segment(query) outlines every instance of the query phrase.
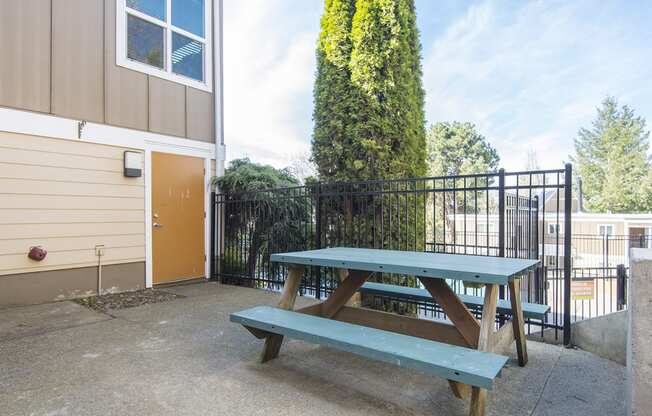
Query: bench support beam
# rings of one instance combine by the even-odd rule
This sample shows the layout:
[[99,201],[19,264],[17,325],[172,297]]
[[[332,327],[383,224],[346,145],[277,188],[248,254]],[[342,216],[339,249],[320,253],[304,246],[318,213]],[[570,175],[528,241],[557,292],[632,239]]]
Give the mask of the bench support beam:
[[509,283],[509,291],[513,314],[513,330],[516,341],[519,366],[525,366],[528,360],[525,334],[524,329],[524,320],[522,308],[520,286],[520,279],[515,279]]
[[254,336],[259,339],[264,339],[271,336],[275,335],[275,334],[256,328],[248,326],[245,325],[244,328],[248,330]]
[[470,396],[472,391],[472,387],[470,385],[462,383],[452,380],[448,380],[451,389],[455,397],[463,400]]
[[[492,351],[493,347],[496,310],[499,289],[497,284],[486,284],[483,310],[477,346],[478,351]],[[485,412],[485,403],[488,390],[477,387],[472,387],[470,412],[470,416],[484,416]]]
[[356,292],[374,272],[364,271],[350,270],[347,277],[341,282],[336,290],[323,302],[321,312],[322,317],[331,318],[354,296]]
[[320,302],[315,304],[298,309],[294,310],[297,312],[309,315],[317,316],[321,316],[321,310],[323,302]]
[[[292,310],[294,306],[304,271],[304,266],[293,265],[289,267],[288,277],[285,282],[282,294],[277,308],[288,310]],[[284,336],[276,334],[265,337],[265,343],[261,357],[261,363],[264,363],[278,356]]]
[[492,352],[496,353],[500,353],[510,350],[515,340],[514,333],[514,329],[513,320],[508,320],[494,335],[494,340],[493,345]]
[[425,278],[420,278],[421,282],[435,300],[441,307],[444,312],[452,322],[471,348],[476,348],[478,344],[478,338],[480,330],[480,325],[476,319],[471,313],[466,306],[443,279]]
[[362,308],[343,306],[333,318],[338,321],[350,323],[387,331],[445,343],[469,348],[468,345],[464,339],[452,325],[445,323],[414,318],[366,308]]

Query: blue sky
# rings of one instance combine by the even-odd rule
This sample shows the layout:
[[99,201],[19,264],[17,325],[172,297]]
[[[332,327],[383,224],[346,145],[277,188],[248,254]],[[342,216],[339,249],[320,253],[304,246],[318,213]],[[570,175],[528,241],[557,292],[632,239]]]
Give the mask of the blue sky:
[[[423,80],[426,93],[426,116],[428,123],[457,120],[472,122],[499,152],[502,166],[510,170],[525,168],[528,152],[534,151],[542,168],[558,168],[572,154],[574,137],[580,127],[590,125],[600,101],[607,95],[613,95],[652,123],[652,24],[652,3],[646,1],[508,1],[416,0],[418,21],[423,49]],[[224,0],[225,116],[225,137],[228,159],[244,156],[279,167],[294,165],[309,158],[312,124],[312,91],[315,69],[315,47],[323,4],[321,0]]]

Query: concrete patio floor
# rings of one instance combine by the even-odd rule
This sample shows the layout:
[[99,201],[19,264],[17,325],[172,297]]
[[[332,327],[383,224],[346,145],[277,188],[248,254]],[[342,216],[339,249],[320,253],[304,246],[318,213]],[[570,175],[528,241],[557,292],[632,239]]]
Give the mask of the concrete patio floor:
[[[101,314],[70,302],[64,302],[0,310],[0,415],[379,415],[468,415],[468,402],[453,398],[446,381],[433,376],[322,347],[291,340],[285,343],[279,358],[263,365],[257,362],[262,344],[241,327],[228,322],[229,312],[260,304],[276,304],[278,294],[209,282],[163,289],[187,296],[176,300]],[[489,395],[487,415],[622,415],[625,411],[625,367],[588,353],[535,342],[528,342],[530,363],[522,369],[512,359]],[[299,298],[298,304],[309,304],[309,299]]]

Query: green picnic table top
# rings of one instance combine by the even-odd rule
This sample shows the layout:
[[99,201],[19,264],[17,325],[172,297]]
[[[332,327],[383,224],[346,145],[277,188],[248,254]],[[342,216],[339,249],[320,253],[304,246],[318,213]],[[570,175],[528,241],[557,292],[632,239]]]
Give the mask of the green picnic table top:
[[424,277],[451,279],[504,285],[525,273],[535,268],[539,262],[538,260],[456,254],[433,253],[359,248],[336,247],[332,248],[275,254],[271,255],[271,261],[292,264],[341,268],[378,272],[394,273]]

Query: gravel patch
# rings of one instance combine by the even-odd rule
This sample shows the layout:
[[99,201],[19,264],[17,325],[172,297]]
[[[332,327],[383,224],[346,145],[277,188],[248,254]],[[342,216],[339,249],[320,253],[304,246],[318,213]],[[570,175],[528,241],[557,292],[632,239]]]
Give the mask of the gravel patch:
[[185,296],[156,289],[144,289],[142,290],[102,295],[100,296],[92,296],[73,300],[79,304],[100,312],[107,312],[111,310],[116,310],[163,302],[179,298],[184,298]]

